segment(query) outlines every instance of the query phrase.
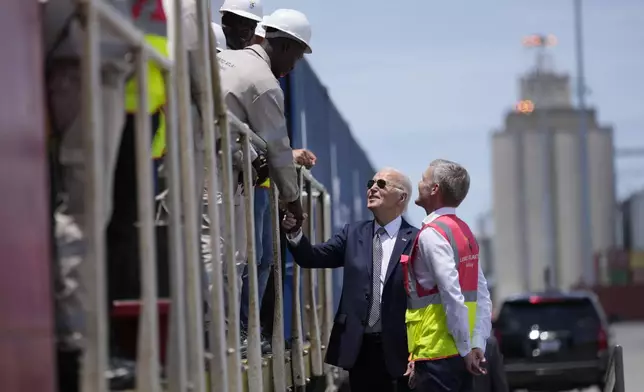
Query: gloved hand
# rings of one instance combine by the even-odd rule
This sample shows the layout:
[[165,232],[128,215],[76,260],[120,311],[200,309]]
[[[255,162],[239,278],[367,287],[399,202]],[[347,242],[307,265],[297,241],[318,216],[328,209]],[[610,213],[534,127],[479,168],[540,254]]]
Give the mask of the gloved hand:
[[259,185],[266,181],[269,177],[269,169],[265,155],[259,155],[256,159],[252,161],[252,166],[256,173],[257,177],[255,185]]

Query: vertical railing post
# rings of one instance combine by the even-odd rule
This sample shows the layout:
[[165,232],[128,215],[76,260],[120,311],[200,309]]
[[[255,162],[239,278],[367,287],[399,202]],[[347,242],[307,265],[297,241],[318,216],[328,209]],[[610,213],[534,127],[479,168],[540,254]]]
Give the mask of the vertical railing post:
[[[317,269],[309,269],[305,272],[307,276],[305,291],[307,296],[308,330],[310,346],[311,370],[312,376],[321,376],[323,373],[323,363],[321,353],[320,330],[317,310],[316,289],[316,281]],[[313,194],[314,191],[318,193],[313,187],[310,181],[306,181],[308,222],[307,222],[310,241],[316,244],[318,236],[315,229],[315,223],[314,219],[320,219],[315,213],[316,201]]]
[[[304,269],[300,268],[301,280],[301,289],[297,292],[302,294],[301,300],[303,303],[303,307],[304,313],[302,317],[302,336],[305,342],[310,341],[311,337],[310,312],[311,306],[309,294],[310,280],[311,277],[309,273],[310,269]],[[314,217],[309,213],[311,212],[310,205],[313,199],[311,193],[310,183],[305,176],[300,187],[300,191],[302,195],[302,209],[307,213],[308,217],[302,226],[302,234],[309,238],[310,244],[315,245],[314,230],[311,222]]]
[[[333,275],[331,269],[324,269],[324,320],[322,332],[322,341],[328,345],[333,324],[334,303],[333,294]],[[331,199],[328,193],[325,192],[321,198],[323,205],[323,233],[325,242],[332,236],[331,215]],[[334,374],[330,365],[326,365],[326,370],[327,388],[331,387],[335,384]]]
[[210,298],[209,350],[211,354],[209,362],[209,382],[211,390],[226,392],[228,388],[228,381],[225,350],[225,325],[223,279],[222,262],[220,248],[220,221],[218,203],[219,181],[217,165],[218,161],[217,156],[214,115],[214,108],[213,85],[211,67],[218,67],[218,63],[212,63],[210,42],[211,38],[209,3],[203,0],[197,0],[199,44],[198,51],[199,70],[203,70],[198,75],[200,89],[199,102],[201,121],[206,147],[206,185],[208,201],[209,232],[210,236],[211,275],[209,280],[211,284]]
[[187,329],[189,377],[193,392],[205,392],[205,383],[203,317],[203,305],[202,301],[200,257],[199,246],[198,219],[199,213],[196,208],[195,149],[193,131],[189,71],[187,53],[184,40],[182,2],[175,0],[174,6],[175,24],[175,48],[174,56],[177,72],[177,86],[179,109],[180,158],[181,166],[183,217],[185,221],[183,229],[186,258],[185,267],[186,271]]
[[138,332],[137,367],[137,389],[141,391],[160,392],[159,336],[158,308],[155,229],[154,224],[154,195],[152,183],[153,169],[150,150],[150,140],[151,122],[147,111],[148,107],[147,90],[148,77],[147,72],[147,57],[143,48],[139,48],[135,61],[138,96],[138,105],[136,115],[135,150],[136,165],[139,238],[139,252],[141,279],[142,313],[139,320]]
[[623,350],[622,346],[618,345],[614,349],[614,359],[615,375],[615,379],[614,392],[625,392],[624,366],[623,357]]
[[187,320],[185,307],[186,307],[184,266],[185,260],[182,239],[182,213],[179,156],[179,148],[177,115],[176,70],[165,73],[165,80],[167,100],[167,109],[165,114],[166,128],[166,154],[164,162],[168,186],[168,199],[170,212],[168,228],[169,232],[169,260],[171,295],[170,322],[166,366],[168,370],[169,392],[186,392],[188,387],[188,365],[186,345],[187,344],[186,325]]
[[102,105],[101,64],[99,49],[100,25],[97,11],[94,4],[97,0],[84,0],[80,3],[84,20],[84,37],[81,61],[82,106],[82,114],[84,129],[84,152],[88,166],[86,170],[85,213],[84,222],[81,223],[87,243],[85,261],[82,266],[82,280],[87,297],[84,306],[86,318],[86,341],[81,368],[81,390],[85,392],[107,392],[107,381],[105,375],[109,355],[108,336],[109,321],[107,315],[105,241],[106,215],[105,208],[103,142],[104,138]]
[[[219,246],[216,251],[225,258],[217,266],[221,269],[226,262],[227,282],[226,287],[222,284],[222,289],[228,291],[227,302],[228,314],[226,315],[227,321],[227,362],[226,366],[229,391],[234,392],[241,392],[242,386],[239,322],[239,305],[237,301],[238,290],[236,272],[234,227],[233,200],[233,192],[238,180],[232,178],[232,156],[230,148],[232,138],[220,84],[220,71],[216,53],[216,38],[213,31],[209,28],[209,45],[211,82],[217,127],[221,138],[222,154],[217,168],[221,170],[221,181],[222,187],[220,191],[223,204],[223,216],[219,215],[219,223],[223,218],[225,225],[224,233],[219,232],[220,237],[225,236],[223,253]],[[234,280],[230,280],[231,268],[234,273]],[[220,212],[219,205],[214,204]],[[221,246],[221,241],[215,242]],[[219,178],[216,183],[220,183]]]
[[[294,387],[296,391],[302,390],[306,384],[305,376],[304,353],[302,334],[301,292],[301,267],[294,262],[293,269],[292,321],[291,346],[292,370]],[[299,174],[299,190],[303,189],[303,173],[300,169]]]
[[258,298],[258,276],[256,258],[254,214],[254,185],[251,161],[251,150],[250,135],[242,135],[243,159],[243,183],[245,210],[246,248],[247,264],[249,288],[249,296],[248,335],[248,346],[247,350],[248,366],[248,390],[255,392],[263,392],[262,359],[260,335],[260,320]]
[[[218,121],[220,125],[222,152],[222,180],[223,185],[222,194],[224,213],[225,230],[224,253],[226,268],[227,285],[224,289],[228,292],[227,301],[227,341],[229,392],[242,392],[242,385],[240,345],[239,293],[237,267],[235,253],[236,248],[234,206],[234,198],[233,194],[237,188],[237,178],[233,178],[231,145],[234,139],[227,123],[224,127],[219,116]],[[211,67],[216,73],[215,67]]]
[[271,214],[271,224],[273,247],[273,267],[274,299],[273,332],[272,340],[273,362],[273,377],[274,391],[285,391],[287,387],[286,372],[285,344],[284,337],[284,304],[282,282],[283,277],[281,244],[280,237],[280,220],[278,204],[278,192],[274,182],[271,182],[269,195]]
[[[325,287],[324,282],[326,269],[316,271],[315,279],[316,291],[315,289],[318,321],[318,327],[320,332],[321,346],[320,345],[322,357],[323,357],[326,349],[326,341],[322,337],[324,327],[325,319],[324,307],[325,303]],[[324,201],[325,193],[322,188],[316,196],[315,211],[315,227],[316,243],[323,243],[326,239],[324,232]]]

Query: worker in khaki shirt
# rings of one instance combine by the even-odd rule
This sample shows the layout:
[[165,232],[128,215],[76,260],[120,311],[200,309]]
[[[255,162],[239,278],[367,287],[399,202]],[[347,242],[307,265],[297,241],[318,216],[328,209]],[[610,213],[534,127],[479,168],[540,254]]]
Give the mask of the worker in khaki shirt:
[[[293,151],[290,145],[284,111],[284,97],[278,78],[290,72],[305,53],[312,53],[309,44],[311,33],[311,27],[305,15],[295,10],[282,9],[265,18],[263,24],[266,31],[266,40],[260,45],[253,45],[242,50],[224,50],[218,56],[221,72],[221,86],[227,109],[267,143],[265,160],[260,156],[253,164],[261,183],[265,180],[269,172],[279,191],[280,201],[297,219],[300,225],[304,218],[301,204],[299,199],[298,178],[293,160]],[[236,230],[236,250],[238,289],[242,288],[241,275],[246,263],[245,246],[247,233],[243,230]],[[241,193],[238,187],[235,197],[241,202]],[[232,178],[237,178],[238,173],[236,169]],[[244,221],[237,219],[235,223]],[[236,294],[239,298],[240,290]]]
[[246,124],[267,143],[267,163],[273,180],[280,192],[280,200],[301,220],[302,216],[297,177],[284,112],[284,96],[278,80],[292,70],[297,62],[302,58],[304,53],[312,53],[308,43],[311,35],[311,28],[305,15],[295,10],[284,9],[267,16],[262,24],[266,30],[264,42],[237,51],[227,50],[220,53],[218,57],[221,69],[222,89],[227,107],[233,114]]

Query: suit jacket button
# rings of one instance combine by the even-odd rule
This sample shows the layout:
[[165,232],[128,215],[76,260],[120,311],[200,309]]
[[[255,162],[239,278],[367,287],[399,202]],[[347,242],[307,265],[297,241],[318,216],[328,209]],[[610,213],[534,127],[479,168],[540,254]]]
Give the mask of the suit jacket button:
[[369,298],[369,294],[365,294],[365,299],[368,300]]

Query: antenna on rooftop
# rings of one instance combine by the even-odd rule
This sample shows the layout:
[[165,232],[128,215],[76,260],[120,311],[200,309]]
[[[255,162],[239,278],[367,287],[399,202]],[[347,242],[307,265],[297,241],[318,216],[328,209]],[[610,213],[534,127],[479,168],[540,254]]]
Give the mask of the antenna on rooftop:
[[557,37],[551,34],[547,35],[533,34],[523,38],[522,43],[524,47],[536,50],[535,61],[535,67],[533,72],[537,74],[541,74],[548,71],[552,71],[554,63],[553,58],[547,50],[550,47],[556,46],[558,42]]

